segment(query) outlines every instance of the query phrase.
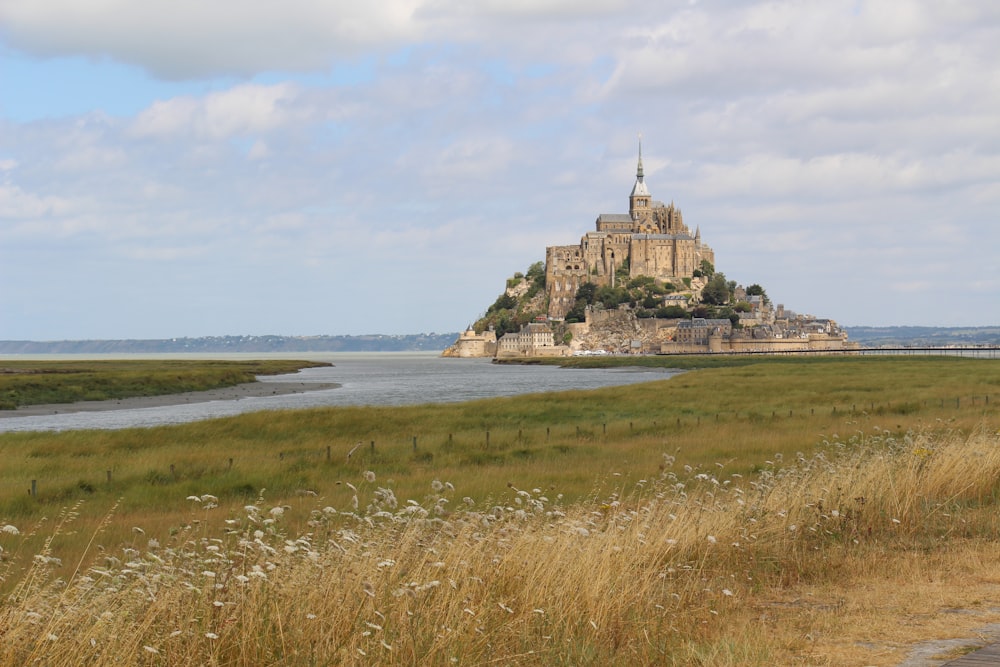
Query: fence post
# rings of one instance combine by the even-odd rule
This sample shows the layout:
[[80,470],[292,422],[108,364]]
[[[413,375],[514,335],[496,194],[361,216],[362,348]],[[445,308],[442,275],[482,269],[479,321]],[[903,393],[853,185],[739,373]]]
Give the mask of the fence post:
[[486,448],[489,448],[490,444],[490,434],[489,430],[486,430],[485,434],[486,438]]
[[112,471],[107,469],[106,474],[107,481],[109,484],[112,480]]
[[33,498],[37,497],[37,480],[33,479],[31,481],[31,485],[30,494]]

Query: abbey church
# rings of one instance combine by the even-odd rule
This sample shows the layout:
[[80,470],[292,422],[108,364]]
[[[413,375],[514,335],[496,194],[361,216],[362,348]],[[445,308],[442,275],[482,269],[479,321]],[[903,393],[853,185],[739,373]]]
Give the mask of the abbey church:
[[548,317],[557,319],[563,317],[573,305],[578,286],[589,281],[599,286],[615,285],[616,271],[627,266],[629,277],[649,276],[665,282],[681,283],[684,278],[691,278],[704,260],[715,264],[713,250],[701,242],[700,229],[693,234],[685,224],[680,210],[672,203],[667,205],[653,199],[645,183],[640,143],[636,179],[629,198],[629,212],[625,214],[600,214],[596,220],[596,230],[585,234],[578,245],[554,246],[546,248],[546,289],[549,299]]

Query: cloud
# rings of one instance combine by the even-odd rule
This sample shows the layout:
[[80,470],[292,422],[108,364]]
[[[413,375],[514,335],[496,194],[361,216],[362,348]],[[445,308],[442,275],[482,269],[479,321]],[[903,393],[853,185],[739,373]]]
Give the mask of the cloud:
[[[109,58],[151,72],[113,114],[97,99],[90,114],[53,113],[25,122],[0,119],[0,282],[39,285],[10,309],[27,312],[30,302],[59,305],[59,285],[85,273],[101,295],[87,303],[112,336],[136,334],[110,329],[130,304],[157,294],[147,313],[151,335],[277,331],[398,332],[463,327],[502,290],[504,278],[541,257],[546,245],[573,243],[592,227],[597,213],[625,212],[635,170],[636,133],[643,132],[646,180],[655,198],[676,202],[716,252],[720,270],[736,281],[762,283],[775,300],[845,321],[879,323],[878,295],[892,293],[895,323],[999,318],[996,214],[1000,204],[1000,5],[993,2],[889,0],[652,2],[619,0],[516,2],[402,1],[376,5],[308,2],[88,2],[8,0],[0,5],[0,36],[6,48],[45,57],[61,54],[92,59],[75,71],[101,74]],[[0,337],[26,336],[30,321],[0,315]],[[248,312],[280,313],[290,323],[254,321]],[[197,301],[199,316],[182,325],[187,299]],[[156,308],[172,315],[167,332]],[[101,273],[106,264],[127,282]],[[199,79],[182,85],[160,79]]]
[[276,3],[265,0],[201,2],[197,0],[150,0],[138,3],[127,0],[105,0],[83,3],[67,0],[40,3],[29,0],[9,0],[0,7],[0,26],[11,46],[42,57],[81,55],[137,65],[163,79],[199,78],[221,74],[248,76],[261,71],[281,70],[285,71],[325,69],[333,57],[350,57],[368,49],[402,44],[416,36],[419,27],[412,18],[417,3],[411,0],[388,0],[379,3],[295,1]]
[[169,136],[183,133],[210,140],[226,139],[238,135],[261,133],[307,120],[314,114],[314,110],[298,101],[298,88],[290,83],[271,85],[245,84],[198,98],[187,96],[158,101],[138,115],[129,132],[136,137]]

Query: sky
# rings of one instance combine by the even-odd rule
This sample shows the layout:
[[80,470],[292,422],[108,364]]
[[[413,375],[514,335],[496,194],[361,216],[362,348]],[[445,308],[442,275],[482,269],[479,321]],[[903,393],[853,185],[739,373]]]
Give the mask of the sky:
[[459,331],[478,318],[503,290],[506,278],[544,258],[545,246],[576,244],[601,213],[627,213],[641,133],[645,181],[655,199],[675,203],[716,254],[716,268],[743,285],[761,284],[774,302],[847,325],[1000,325],[1000,4],[992,0],[387,0],[369,3],[341,0],[0,0],[0,340],[112,339],[226,335],[353,335]]

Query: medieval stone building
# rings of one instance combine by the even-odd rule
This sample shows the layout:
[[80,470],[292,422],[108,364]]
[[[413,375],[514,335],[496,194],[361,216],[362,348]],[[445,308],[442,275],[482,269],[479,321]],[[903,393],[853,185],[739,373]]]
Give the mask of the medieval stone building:
[[596,221],[596,230],[584,234],[579,245],[555,246],[546,248],[546,288],[549,299],[548,317],[561,319],[573,305],[578,287],[585,282],[591,282],[599,286],[615,284],[615,275],[619,268],[627,265],[629,277],[648,276],[667,282],[679,283],[685,278],[691,278],[704,259],[714,264],[714,253],[710,247],[702,243],[699,229],[693,235],[685,224],[680,210],[672,203],[667,205],[653,199],[644,181],[640,143],[636,180],[629,198],[629,212],[625,214],[600,214]]

